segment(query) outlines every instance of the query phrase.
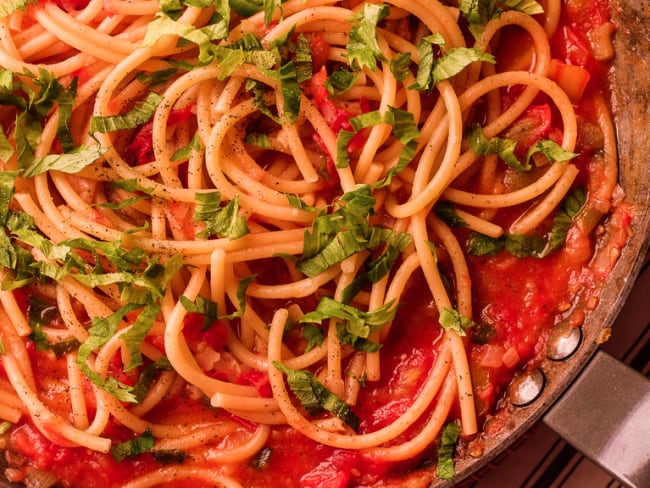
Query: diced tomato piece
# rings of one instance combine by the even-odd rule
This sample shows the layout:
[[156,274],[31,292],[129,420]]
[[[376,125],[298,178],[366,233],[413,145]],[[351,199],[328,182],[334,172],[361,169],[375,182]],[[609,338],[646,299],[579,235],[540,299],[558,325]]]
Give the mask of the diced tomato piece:
[[242,385],[249,385],[255,387],[255,388],[260,396],[266,398],[270,398],[273,396],[268,375],[258,370],[249,370],[241,373],[237,378],[236,383]]
[[566,64],[578,66],[585,68],[589,66],[593,63],[593,59],[589,42],[587,38],[578,31],[569,26],[565,26],[558,31],[556,38],[556,45],[558,53]]
[[549,71],[549,77],[553,80],[566,92],[570,99],[575,104],[580,100],[586,88],[591,76],[587,70],[579,66],[567,64],[555,59],[550,62]]
[[153,122],[150,122],[140,128],[131,142],[126,146],[124,153],[124,159],[129,165],[134,166],[145,164],[154,160],[152,136]]
[[169,201],[165,209],[165,215],[167,218],[172,232],[175,238],[179,240],[193,240],[196,232],[195,223],[193,219],[193,215],[194,209],[193,204],[186,202],[177,202]]
[[90,0],[54,0],[54,3],[64,10],[68,12],[78,11],[86,8]]
[[358,456],[356,452],[351,451],[337,450],[328,458],[323,461],[309,472],[302,476],[300,481],[303,488],[345,488],[348,484],[351,478],[351,471],[355,466]]
[[505,138],[517,140],[517,145],[516,152],[519,157],[523,156],[528,150],[532,146],[541,139],[548,137],[551,131],[552,125],[552,113],[548,104],[530,106],[522,115],[505,133]]
[[319,32],[313,32],[311,33],[305,33],[310,45],[311,56],[312,60],[312,71],[315,73],[320,71],[324,66],[328,59],[329,53],[330,45]]
[[185,339],[190,349],[196,352],[199,344],[203,343],[216,351],[221,351],[225,347],[227,339],[226,331],[222,325],[215,321],[210,327],[204,329],[204,315],[194,312],[188,312],[184,318],[183,333]]

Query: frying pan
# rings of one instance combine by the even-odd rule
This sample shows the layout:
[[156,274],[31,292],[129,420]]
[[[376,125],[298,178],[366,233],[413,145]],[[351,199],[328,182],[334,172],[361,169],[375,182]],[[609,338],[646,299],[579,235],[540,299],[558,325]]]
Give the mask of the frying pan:
[[[485,438],[484,455],[476,459],[466,458],[457,463],[457,474],[454,481],[434,484],[437,488],[446,487],[465,479],[485,466],[542,418],[551,427],[625,484],[641,488],[650,486],[650,437],[644,434],[650,427],[650,382],[599,351],[594,357],[604,333],[610,328],[625,302],[647,253],[650,240],[650,0],[619,0],[613,2],[612,18],[617,27],[614,40],[616,55],[609,77],[612,88],[611,103],[614,114],[619,155],[620,179],[627,200],[633,207],[632,237],[624,249],[608,281],[600,293],[599,304],[587,317],[581,329],[580,343],[569,357],[561,361],[548,359],[529,375],[518,379],[510,388],[507,400],[526,405],[515,407],[507,426],[498,434]],[[627,446],[625,465],[619,460],[608,458],[604,443]],[[638,419],[637,430],[620,432],[610,423],[633,425]],[[521,394],[533,398],[530,402],[517,397]],[[637,442],[640,451],[629,444]]]
[[[650,242],[650,0],[613,0],[612,18],[617,27],[614,40],[616,56],[609,76],[612,88],[611,101],[616,128],[620,170],[620,183],[625,193],[627,202],[633,207],[632,236],[624,249],[608,281],[600,293],[598,305],[587,317],[580,331],[579,344],[565,360],[547,359],[531,374],[517,379],[510,390],[506,400],[516,404],[505,428],[498,434],[484,437],[484,454],[478,458],[467,458],[459,460],[456,465],[456,476],[453,482],[434,482],[432,488],[445,488],[462,481],[483,468],[544,416],[548,424],[559,429],[570,442],[593,430],[602,431],[601,418],[611,418],[609,413],[596,411],[597,404],[590,393],[575,391],[590,380],[606,371],[614,375],[618,386],[629,384],[638,389],[630,395],[620,389],[613,394],[620,396],[614,402],[619,408],[623,399],[636,399],[639,387],[649,389],[646,380],[633,377],[629,371],[622,369],[608,357],[594,356],[604,331],[611,326],[623,305],[639,271]],[[637,453],[638,468],[646,467],[645,473],[615,472],[619,466],[609,464],[596,456],[596,461],[603,465],[622,481],[633,486],[650,486],[649,472],[646,447],[645,453]],[[593,428],[583,424],[577,433],[564,430],[573,418],[567,418],[571,411],[585,412],[580,418],[593,420]],[[430,475],[420,472],[403,478],[399,486],[422,486],[423,478],[430,479]],[[0,488],[21,486],[0,479]],[[4,456],[0,456],[0,477],[4,472]],[[601,378],[596,377],[596,385],[605,385]],[[570,400],[572,410],[565,406]],[[589,447],[578,443],[577,448]],[[644,406],[650,407],[650,399]]]

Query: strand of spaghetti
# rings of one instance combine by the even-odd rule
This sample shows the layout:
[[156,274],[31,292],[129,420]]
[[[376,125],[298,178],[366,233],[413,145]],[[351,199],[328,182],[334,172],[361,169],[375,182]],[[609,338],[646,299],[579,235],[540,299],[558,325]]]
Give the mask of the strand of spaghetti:
[[[337,137],[323,116],[312,101],[303,95],[301,95],[301,110],[305,115],[307,119],[323,143],[327,150],[329,156],[334,162],[336,159],[336,141]],[[349,192],[354,190],[356,183],[352,174],[351,167],[347,166],[342,168],[336,167],[337,174],[340,180],[340,184],[343,192]]]
[[[406,289],[409,280],[412,275],[420,266],[420,258],[418,252],[412,252],[405,258],[395,273],[386,292],[385,301],[388,302],[393,300],[397,303],[399,303],[401,297]],[[380,330],[380,341],[385,342],[393,323],[389,323]]]
[[512,223],[508,230],[509,234],[526,234],[530,232],[544,220],[552,211],[556,209],[570,189],[579,171],[574,165],[568,164],[561,176],[557,181],[552,190],[545,195],[542,201],[536,204],[534,208],[529,210]]
[[449,187],[443,193],[443,198],[457,204],[483,208],[500,208],[514,206],[532,200],[545,192],[558,181],[568,166],[560,163],[556,163],[549,166],[549,168],[542,176],[526,187],[508,193],[498,194],[477,194],[464,191]]
[[[368,305],[368,311],[376,310],[386,303],[386,292],[389,280],[389,276],[387,273],[384,277],[372,285]],[[380,363],[380,351],[365,353],[365,374],[368,381],[377,381],[381,378]],[[371,342],[381,343],[381,336],[380,331],[372,331],[368,338]]]
[[77,428],[81,430],[86,430],[89,426],[89,421],[87,413],[87,407],[85,398],[81,372],[76,362],[77,356],[76,351],[66,355],[66,362],[67,376],[69,384],[68,389],[70,400],[72,424]]
[[286,16],[264,35],[261,40],[264,46],[279,38],[285,36],[294,29],[300,31],[300,27],[311,22],[317,22],[321,23],[330,20],[336,21],[341,26],[341,30],[346,31],[350,29],[352,25],[346,20],[352,15],[352,11],[346,8],[330,6],[316,6],[302,9]]
[[[13,319],[11,323],[15,331],[18,336],[27,336],[32,333],[32,328],[29,324],[16,300],[14,293],[10,290],[6,290],[0,289],[0,302],[5,312]],[[0,271],[0,283],[7,277],[4,272]]]
[[17,59],[21,57],[15,43],[13,38],[10,33],[9,23],[8,18],[0,18],[0,48],[10,56]]
[[455,47],[465,46],[464,37],[456,21],[452,15],[452,10],[438,1],[422,0],[390,0],[389,3],[409,12],[426,25],[432,33],[440,33],[445,39],[445,46],[447,49]]
[[[209,254],[216,249],[221,249],[226,252],[227,260],[237,261],[243,259],[235,259],[238,255],[244,256],[248,253],[254,253],[260,257],[270,257],[275,253],[298,254],[302,249],[303,229],[291,229],[258,234],[248,234],[236,239],[223,238],[206,240],[180,240],[174,241],[163,239],[156,239],[130,234],[123,235],[122,244],[128,248],[139,248],[155,254],[166,254],[199,255],[203,259],[209,259]],[[294,253],[290,251],[296,247],[296,241],[300,244],[300,249]]]
[[[274,395],[278,402],[280,409],[285,416],[289,425],[309,438],[325,445],[348,449],[363,449],[377,446],[397,437],[406,430],[422,415],[438,392],[449,370],[451,355],[448,345],[445,341],[440,352],[439,357],[424,383],[417,397],[401,416],[393,423],[374,432],[356,435],[344,434],[325,431],[308,421],[295,407],[286,390],[282,373],[274,367],[269,367],[269,378]],[[282,335],[287,315],[285,308],[276,311],[271,326],[268,352],[270,365],[275,361],[282,362],[281,353]]]
[[345,393],[343,399],[349,405],[356,405],[360,389],[361,389],[361,379],[366,368],[365,365],[365,354],[359,351],[354,353],[347,368],[344,382],[345,384]]
[[497,238],[503,235],[504,231],[502,227],[489,221],[474,215],[462,209],[456,208],[455,211],[458,216],[463,220],[468,228],[485,235],[495,238]]
[[308,277],[301,280],[286,284],[280,285],[263,285],[255,282],[250,285],[247,290],[247,295],[253,297],[268,299],[295,298],[310,296],[327,283],[336,277],[340,272],[339,266],[332,266],[325,271],[313,277]]
[[211,397],[210,402],[213,407],[218,408],[223,408],[228,410],[235,409],[243,411],[262,412],[272,412],[278,410],[278,405],[276,399],[263,397],[255,398],[224,394],[217,392]]
[[[574,148],[577,135],[577,126],[574,108],[566,93],[554,82],[543,76],[525,71],[510,71],[503,73],[498,73],[478,81],[459,96],[459,102],[463,111],[467,110],[477,100],[488,92],[497,88],[515,85],[531,85],[544,92],[549,96],[557,108],[562,119],[563,131],[562,147],[570,151]],[[504,111],[502,115],[485,126],[482,130],[487,137],[493,137],[504,129],[518,117],[526,106],[513,105]],[[476,157],[470,152],[467,159],[464,153],[455,168],[455,176],[459,175],[469,167]]]
[[[309,222],[314,218],[312,213],[289,206],[285,196],[275,191],[271,191],[276,204],[263,201],[247,194],[243,194],[240,189],[230,184],[221,170],[220,159],[233,157],[229,152],[225,152],[228,142],[227,133],[240,119],[257,110],[254,100],[250,100],[241,103],[234,107],[228,115],[220,119],[212,129],[209,139],[206,143],[206,151],[205,155],[207,172],[215,186],[226,199],[231,199],[238,195],[241,207],[261,216],[268,216],[274,218],[303,222]],[[264,196],[257,193],[256,197],[269,197],[268,193],[264,192]],[[235,146],[228,151],[239,149]],[[257,184],[255,190],[261,189]]]
[[[324,381],[325,385],[331,392],[340,397],[344,396],[344,385],[342,363],[342,347],[339,338],[338,328],[340,324],[341,319],[333,318],[328,321],[328,325],[326,338],[327,346],[327,365],[324,374]],[[334,300],[341,301],[343,292],[346,287],[351,284],[363,262],[366,257],[364,253],[357,253],[341,262],[340,266],[341,270],[336,286],[334,294]]]
[[427,219],[427,224],[432,228],[433,232],[440,240],[443,246],[449,255],[454,273],[456,289],[456,299],[458,312],[467,317],[473,317],[472,307],[471,278],[466,260],[459,242],[448,226],[438,219],[434,213],[430,213]]
[[156,14],[160,9],[159,2],[156,0],[144,0],[135,2],[130,0],[105,0],[104,7],[107,12],[126,15],[148,16]]
[[0,419],[7,421],[14,424],[19,422],[22,417],[22,409],[13,407],[5,404],[4,399],[0,401]]
[[273,426],[277,425],[286,426],[287,422],[285,417],[279,410],[271,412],[252,412],[234,409],[230,409],[229,413],[234,416],[249,422],[262,425]]
[[[182,335],[183,321],[186,311],[180,302],[177,302],[170,314],[166,319],[166,327],[164,335],[165,351],[175,371],[187,381],[197,386],[209,397],[218,391],[239,395],[255,397],[257,393],[254,388],[229,383],[211,378],[205,375],[200,369],[188,347],[186,342]],[[205,268],[197,268],[192,270],[184,295],[191,301],[195,299],[205,279]]]
[[11,354],[12,358],[16,361],[21,373],[21,378],[28,388],[34,391],[36,390],[36,384],[34,374],[28,352],[22,339],[17,333],[7,313],[4,309],[0,308],[0,332],[2,335],[2,341],[7,355]]
[[179,466],[167,467],[163,466],[152,472],[138,477],[122,485],[121,488],[148,488],[160,486],[172,480],[192,482],[194,480],[202,480],[214,484],[220,488],[242,488],[242,485],[226,475],[218,473],[212,468],[200,468]]
[[20,410],[23,408],[23,403],[17,395],[12,385],[7,379],[3,379],[2,383],[0,383],[0,397],[4,405]]
[[301,174],[306,182],[313,183],[318,183],[320,178],[307,154],[303,144],[298,133],[297,127],[294,123],[290,123],[284,110],[284,97],[281,90],[276,90],[276,104],[280,119],[284,121],[282,125],[282,129],[294,160]]
[[439,434],[447,418],[456,398],[457,390],[457,385],[452,370],[447,375],[443,384],[434,409],[425,425],[414,437],[403,443],[388,447],[376,447],[363,452],[364,456],[367,456],[374,460],[389,461],[395,462],[406,460],[412,458],[432,445]]
[[[277,185],[268,185],[263,181],[262,172],[258,171],[258,175],[252,174],[257,168],[252,159],[242,144],[241,140],[228,136],[224,141],[225,146],[228,147],[228,155],[223,157],[222,164],[223,172],[229,180],[233,182],[239,190],[241,199],[241,193],[245,192],[258,198],[260,202],[266,202],[280,206],[288,205],[286,196]],[[311,188],[299,187],[294,189],[293,193],[301,193],[316,189],[313,185]],[[302,163],[309,164],[313,170],[312,161],[306,160]],[[253,170],[251,172],[247,171],[249,169]],[[293,182],[294,187],[297,182]]]
[[269,438],[271,431],[269,425],[258,425],[254,433],[243,444],[235,444],[229,443],[226,448],[211,450],[210,455],[210,459],[214,461],[228,464],[241,462],[252,457],[262,449]]
[[133,43],[117,39],[112,36],[102,34],[87,25],[76,22],[74,18],[62,10],[54,3],[46,3],[43,7],[34,9],[34,18],[49,32],[53,34],[59,39],[82,52],[86,52],[97,58],[116,64],[121,61],[124,55],[133,51],[138,46]]
[[[372,127],[366,141],[358,158],[354,174],[356,180],[365,183],[373,183],[372,179],[366,179],[369,168],[375,158],[375,156],[379,149],[385,142],[391,131],[390,125],[386,124],[377,124]],[[378,110],[381,114],[385,114],[390,106],[395,106],[396,93],[397,89],[397,81],[391,71],[390,63],[382,63],[382,73],[367,70],[367,74],[377,87],[381,95],[380,104]],[[385,39],[378,35],[377,40],[384,56],[390,60],[394,55],[390,50]]]
[[545,16],[544,21],[544,25],[545,31],[549,39],[553,37],[553,35],[556,31],[558,26],[561,14],[562,7],[561,6],[561,0],[544,0],[544,12]]
[[39,399],[35,391],[27,384],[20,368],[12,353],[6,353],[1,357],[4,369],[16,392],[29,412],[34,423],[45,437],[52,440],[53,434],[57,437],[56,444],[63,445],[62,439],[69,446],[82,446],[99,452],[108,452],[111,443],[109,439],[91,435],[84,431],[68,425],[63,418],[52,413]]
[[[446,341],[449,345],[453,359],[458,387],[461,416],[461,424],[463,433],[468,436],[477,433],[477,423],[470,372],[465,347],[462,339],[455,331],[445,330]],[[412,217],[412,234],[416,249],[419,256],[422,269],[440,315],[447,309],[453,308],[452,306],[437,266],[437,262],[427,243],[427,235],[426,220],[428,212],[424,209]]]
[[598,124],[603,134],[604,181],[599,182],[598,188],[590,189],[590,193],[595,193],[592,198],[597,201],[597,209],[600,213],[604,214],[610,211],[612,196],[617,184],[618,170],[618,165],[616,135],[615,128],[607,104],[602,95],[599,93],[594,96],[594,105],[597,115]]
[[162,439],[157,441],[155,447],[158,450],[186,450],[218,440],[222,440],[227,436],[234,433],[237,428],[236,423],[227,421],[206,425],[208,426],[198,426],[194,428],[189,432],[176,437]]
[[[422,154],[417,168],[410,200],[402,204],[398,204],[391,200],[386,201],[386,209],[393,216],[397,218],[404,218],[414,214],[433,202],[440,196],[452,178],[455,163],[458,159],[461,150],[463,129],[461,109],[453,87],[448,82],[444,81],[435,85],[444,102],[447,116],[445,122],[441,122],[440,128],[428,142]],[[445,152],[443,159],[434,175],[430,176],[437,152],[436,148],[441,143],[445,136],[445,131],[447,136]]]

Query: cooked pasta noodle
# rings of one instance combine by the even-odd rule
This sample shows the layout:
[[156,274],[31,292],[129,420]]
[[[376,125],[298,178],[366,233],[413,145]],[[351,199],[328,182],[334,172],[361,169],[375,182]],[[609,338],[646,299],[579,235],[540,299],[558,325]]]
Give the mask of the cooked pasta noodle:
[[[463,443],[478,438],[486,412],[472,379],[477,369],[472,342],[481,319],[474,293],[468,243],[478,235],[493,244],[529,239],[532,254],[548,255],[558,247],[548,236],[559,208],[591,177],[585,158],[603,158],[600,190],[590,189],[582,211],[568,224],[589,233],[610,208],[616,184],[616,151],[611,119],[598,85],[568,81],[552,41],[564,19],[560,1],[509,8],[478,25],[470,14],[471,2],[387,0],[384,4],[329,0],[254,1],[34,0],[0,7],[0,117],[4,131],[0,140],[2,248],[0,418],[13,424],[31,426],[54,445],[119,455],[121,445],[157,456],[175,454],[185,466],[148,465],[134,477],[115,474],[110,486],[144,487],[188,479],[229,487],[270,485],[246,466],[264,462],[264,451],[298,435],[328,449],[355,453],[360,461],[349,483],[378,483],[381,476],[358,472],[364,462],[384,463],[398,474],[430,456],[446,423],[458,424]],[[303,470],[274,481],[284,486],[319,486]],[[381,422],[381,397],[388,390],[397,410]],[[602,134],[602,144],[583,141],[585,123]],[[581,97],[596,107],[592,123],[579,109]],[[510,39],[525,41],[504,60]],[[400,350],[400,336],[414,348]]]

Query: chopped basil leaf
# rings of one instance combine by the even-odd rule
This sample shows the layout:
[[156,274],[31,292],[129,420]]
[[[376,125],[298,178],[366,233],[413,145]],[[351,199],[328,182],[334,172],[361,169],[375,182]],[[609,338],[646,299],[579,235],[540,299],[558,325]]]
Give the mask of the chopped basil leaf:
[[411,59],[411,53],[398,53],[396,57],[390,61],[390,69],[392,73],[398,81],[404,81],[407,77],[413,75],[410,69]]
[[267,134],[259,133],[250,133],[246,135],[244,141],[245,143],[261,148],[271,148],[271,143],[269,139]]
[[219,76],[222,80],[231,75],[237,68],[245,63],[252,64],[263,70],[269,70],[275,66],[281,60],[279,51],[276,47],[269,50],[265,50],[262,45],[260,40],[252,33],[247,33],[231,45],[215,46],[215,53],[220,71]]
[[311,47],[309,40],[303,33],[300,33],[297,38],[297,44],[295,50],[295,61],[297,76],[297,82],[300,83],[310,80],[313,74],[312,62]]
[[[15,189],[15,180],[19,173],[18,171],[0,171],[0,225],[4,226],[6,224],[9,213],[9,205],[13,197]],[[2,132],[0,129],[0,135]]]
[[352,16],[349,20],[354,23],[350,31],[347,47],[347,54],[349,65],[355,69],[363,69],[365,66],[374,71],[377,67],[377,58],[382,62],[385,58],[379,46],[376,34],[377,25],[389,14],[389,9],[388,5],[369,4],[365,3],[361,11]]
[[65,89],[63,89],[57,98],[57,103],[59,110],[59,117],[57,127],[57,137],[65,153],[72,151],[75,147],[70,130],[70,121],[75,101],[78,79],[79,78],[75,77],[69,87]]
[[434,46],[443,46],[445,42],[443,37],[438,33],[424,37],[418,44],[420,60],[416,77],[416,81],[410,88],[421,90],[432,90],[434,85],[439,82],[451,78],[456,75],[473,62],[485,62],[495,64],[495,58],[491,54],[484,52],[477,48],[457,47],[452,48],[446,52],[439,58],[435,60],[434,50]]
[[354,131],[341,130],[338,135],[337,142],[337,156],[336,165],[340,168],[349,166],[349,158],[347,150],[348,145],[355,133],[362,129],[383,123],[390,124],[393,128],[393,135],[405,146],[401,152],[396,169],[390,173],[390,178],[397,172],[401,171],[410,161],[415,153],[417,146],[416,139],[421,135],[417,127],[413,114],[409,112],[389,106],[387,111],[383,114],[378,111],[369,112],[350,118],[349,121]]
[[150,430],[146,429],[141,436],[110,447],[110,451],[116,461],[120,462],[127,458],[133,458],[140,454],[148,452],[152,450],[154,446],[154,439]]
[[264,10],[264,22],[267,26],[271,24],[273,20],[273,16],[276,10],[279,10],[280,14],[280,21],[283,16],[283,11],[281,3],[282,0],[263,0]]
[[466,227],[467,225],[464,219],[457,214],[455,210],[455,206],[452,202],[444,201],[438,201],[434,207],[434,211],[437,217],[451,227]]
[[140,350],[140,346],[149,332],[161,308],[156,305],[149,304],[140,312],[129,330],[124,333],[120,337],[125,344],[131,361],[124,367],[124,371],[128,371],[137,367],[143,364],[142,355]]
[[262,10],[264,6],[264,0],[229,0],[229,4],[232,9],[239,15],[243,17],[249,17]]
[[107,149],[96,145],[86,147],[81,147],[72,152],[61,154],[52,154],[42,157],[33,159],[28,165],[22,169],[21,176],[26,178],[35,176],[53,170],[71,174],[77,173],[86,167],[94,163],[103,156]]
[[381,345],[373,343],[367,340],[371,332],[376,331],[393,320],[397,310],[392,300],[376,310],[366,312],[324,296],[319,302],[315,310],[304,315],[301,319],[300,323],[321,323],[325,319],[336,318],[343,321],[337,331],[338,336],[340,341],[355,348],[369,352],[373,352],[379,349]]
[[346,68],[341,66],[338,69],[331,73],[325,82],[325,86],[329,94],[333,96],[339,95],[350,89],[354,84],[357,78],[357,73],[351,71]]
[[222,237],[226,237],[232,240],[243,236],[249,233],[245,217],[239,215],[239,199],[237,195],[230,201],[225,206],[221,207],[219,192],[211,192],[207,193],[197,193],[195,196],[196,207],[194,213],[194,221],[206,223],[206,228],[197,234],[198,237],[207,238],[216,235]]
[[300,109],[301,93],[298,81],[298,75],[295,62],[290,61],[281,66],[279,70],[262,70],[265,74],[272,78],[279,80],[283,97],[283,103],[284,117],[288,123],[293,123],[298,115]]
[[173,76],[178,72],[178,68],[173,67],[148,73],[141,72],[137,73],[136,78],[142,83],[146,85],[151,88],[166,83]]
[[25,11],[28,5],[33,5],[37,4],[37,0],[6,0],[2,3],[0,3],[0,19],[6,17],[10,15],[17,10],[21,10]]
[[465,16],[469,24],[469,29],[475,39],[479,39],[483,32],[488,21],[500,16],[505,7],[531,15],[540,14],[544,12],[542,6],[537,2],[533,0],[461,0],[459,8],[461,13]]
[[544,139],[539,141],[529,149],[526,158],[526,165],[534,154],[540,152],[551,162],[558,162],[562,163],[567,162],[576,157],[577,157],[577,154],[566,150],[563,148],[556,142],[550,139]]
[[308,343],[305,349],[305,352],[308,352],[316,346],[321,346],[323,342],[324,338],[324,333],[320,328],[308,323],[303,325],[302,333],[302,337],[308,341]]
[[201,152],[201,146],[200,141],[198,135],[195,135],[187,146],[181,148],[175,151],[172,155],[170,159],[172,162],[176,162],[185,160],[189,159],[193,151],[197,152]]
[[[7,421],[3,421],[0,425],[0,436],[3,435],[8,432],[9,429],[11,428],[13,424]],[[1,345],[2,351],[0,351],[0,353],[4,353],[4,347],[5,346]]]
[[356,431],[358,428],[359,419],[345,402],[331,392],[310,372],[306,370],[295,370],[287,367],[280,362],[274,361],[273,363],[274,367],[287,376],[287,382],[291,390],[298,399],[303,407],[310,413],[316,413],[322,409],[329,411]]
[[91,132],[96,132],[105,133],[125,129],[133,129],[149,121],[162,100],[162,96],[154,92],[150,92],[144,102],[135,107],[124,115],[104,116],[103,117],[93,116],[91,120]]
[[298,209],[310,212],[318,212],[318,208],[309,205],[300,198],[298,196],[289,194],[285,194],[288,201],[291,206]]
[[521,258],[531,256],[537,258],[544,258],[563,246],[570,227],[586,200],[586,190],[582,187],[577,187],[569,192],[560,205],[553,219],[551,231],[544,239],[538,236],[516,235],[508,234],[495,239],[473,231],[468,240],[468,250],[470,254],[479,256],[495,254],[505,249],[515,256]]
[[438,455],[437,474],[438,478],[452,481],[455,475],[454,454],[460,431],[460,427],[454,422],[449,422],[443,427],[440,444],[438,450]]
[[448,308],[444,308],[441,312],[439,320],[440,324],[444,330],[456,332],[459,336],[465,336],[467,329],[476,326],[475,322],[469,318],[462,315],[454,309]]
[[137,179],[129,179],[127,180],[121,180],[111,181],[110,184],[115,187],[131,193],[137,192],[141,192],[149,195],[153,194],[152,190],[147,188],[143,187],[139,184]]
[[118,324],[122,321],[125,314],[142,307],[138,304],[127,304],[109,316],[102,318],[94,318],[91,326],[89,330],[89,336],[80,346],[77,357],[77,363],[81,371],[95,384],[99,387],[107,391],[121,401],[134,403],[136,399],[132,392],[132,387],[124,384],[109,376],[105,380],[96,372],[90,368],[86,362],[91,353],[96,349],[102,346],[112,338],[116,331]]
[[517,144],[516,140],[508,139],[504,139],[497,137],[493,137],[489,139],[485,136],[479,124],[474,124],[469,134],[466,139],[471,150],[476,154],[481,156],[492,155],[497,155],[509,166],[517,171],[523,172],[531,170],[531,166],[528,160],[523,165],[518,159],[514,152]]
[[173,367],[169,361],[165,356],[160,356],[157,361],[146,366],[143,370],[133,388],[132,392],[136,399],[136,403],[141,403],[145,398],[153,382],[162,371],[172,371]]
[[0,130],[0,161],[7,163],[11,157],[15,154],[16,151],[7,138],[4,131]]
[[204,316],[202,330],[208,330],[219,316],[217,303],[199,296],[197,296],[194,302],[190,301],[186,296],[182,295],[180,297],[180,301],[182,305],[187,311],[200,314]]

